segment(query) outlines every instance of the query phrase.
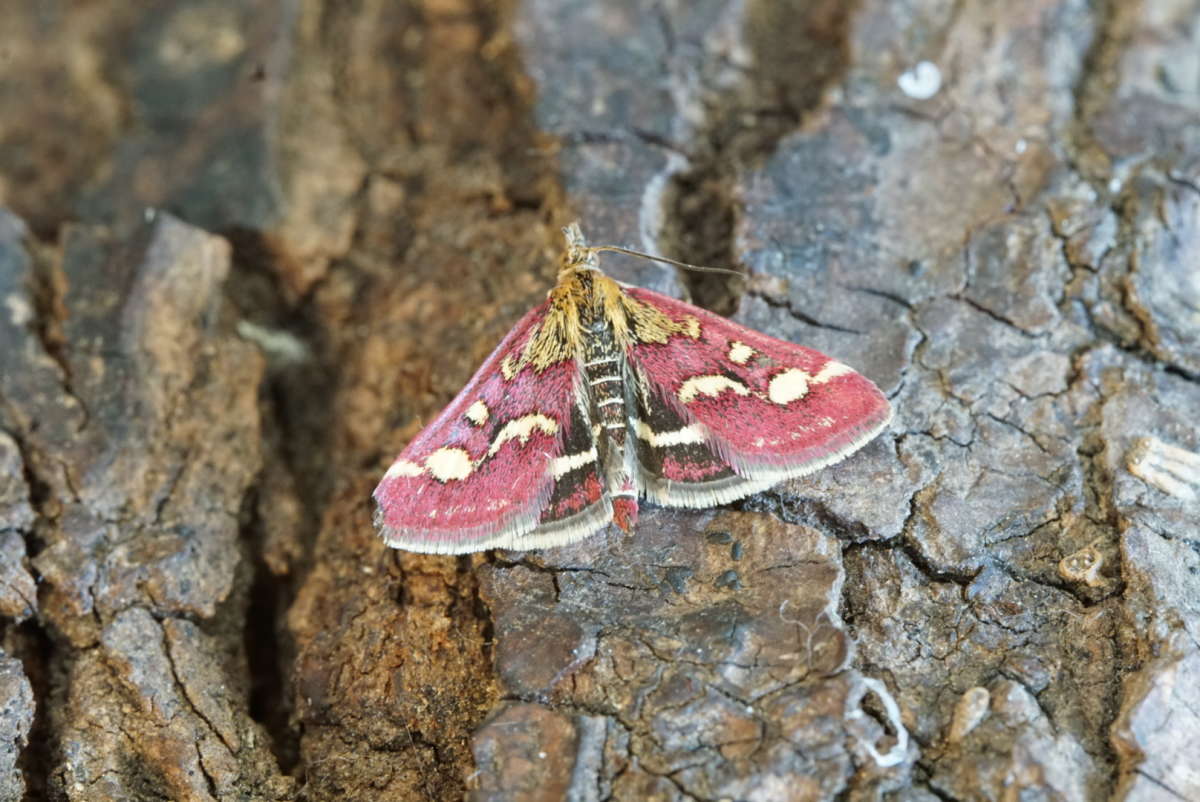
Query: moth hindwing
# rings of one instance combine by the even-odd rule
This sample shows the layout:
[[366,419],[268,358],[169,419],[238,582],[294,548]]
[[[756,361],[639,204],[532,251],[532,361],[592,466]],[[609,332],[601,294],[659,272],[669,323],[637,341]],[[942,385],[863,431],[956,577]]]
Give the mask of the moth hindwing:
[[879,434],[891,420],[891,406],[874,384],[844,364],[818,352],[759,333],[681,301],[645,289],[622,287],[597,269],[598,248],[588,247],[575,223],[566,229],[568,244],[556,284],[544,302],[519,321],[446,409],[403,450],[375,489],[376,523],[387,545],[421,552],[462,553],[498,547],[524,549],[561,545],[583,538],[612,523],[628,531],[636,521],[640,496],[664,506],[707,507],[740,498],[843,459]]

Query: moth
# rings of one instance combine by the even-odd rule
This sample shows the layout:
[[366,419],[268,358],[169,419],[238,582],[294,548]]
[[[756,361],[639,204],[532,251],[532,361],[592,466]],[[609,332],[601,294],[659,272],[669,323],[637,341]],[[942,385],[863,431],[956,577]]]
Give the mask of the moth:
[[545,300],[517,323],[453,401],[398,456],[375,489],[376,525],[386,545],[419,552],[457,554],[494,548],[529,549],[558,546],[585,538],[611,523],[628,533],[635,524],[641,498],[669,507],[702,508],[730,502],[842,460],[879,434],[892,419],[890,403],[874,384],[848,366],[814,350],[759,333],[687,303],[608,278],[597,266],[602,251],[632,252],[612,246],[588,247],[577,223],[564,228],[567,244],[556,284]]

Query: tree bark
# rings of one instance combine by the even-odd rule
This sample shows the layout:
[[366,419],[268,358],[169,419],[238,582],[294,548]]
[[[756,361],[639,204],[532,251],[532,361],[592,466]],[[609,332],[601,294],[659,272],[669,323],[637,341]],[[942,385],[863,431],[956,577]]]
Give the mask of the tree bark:
[[[11,4],[0,32],[0,576],[0,799],[377,800],[1200,799],[1200,272],[1200,1],[1119,0],[708,2],[199,0],[158,4]],[[686,272],[608,254],[602,267],[615,278],[694,300],[746,325],[835,355],[877,382],[897,410],[892,429],[844,463],[730,506],[702,512],[645,508],[634,535],[608,531],[563,549],[440,557],[389,551],[374,536],[368,495],[393,457],[451,398],[508,328],[552,285],[562,225],[579,217],[590,240],[745,270],[746,278]]]

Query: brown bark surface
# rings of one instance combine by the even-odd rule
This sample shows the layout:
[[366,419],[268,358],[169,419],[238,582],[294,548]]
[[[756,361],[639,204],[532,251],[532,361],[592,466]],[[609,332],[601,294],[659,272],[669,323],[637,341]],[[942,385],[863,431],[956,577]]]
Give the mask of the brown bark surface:
[[[0,800],[368,800],[1194,800],[1200,798],[1200,6],[1197,0],[734,1],[428,0],[9,3],[0,6],[0,761]],[[578,216],[591,239],[748,271],[747,282],[612,257],[604,265],[614,277],[692,299],[763,331],[834,354],[875,380],[894,401],[894,427],[846,463],[726,508],[695,512],[646,509],[633,537],[610,531],[564,549],[440,558],[389,551],[374,537],[368,495],[392,457],[448,401],[507,329],[552,283],[561,225]]]

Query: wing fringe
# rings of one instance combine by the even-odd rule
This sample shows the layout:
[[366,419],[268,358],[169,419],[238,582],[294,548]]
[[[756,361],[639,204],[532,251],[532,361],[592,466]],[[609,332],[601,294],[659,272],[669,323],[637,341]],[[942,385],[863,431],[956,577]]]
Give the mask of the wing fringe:
[[444,540],[446,532],[437,530],[398,529],[384,524],[382,509],[376,509],[375,524],[385,545],[420,553],[449,555],[470,553],[496,548],[527,550],[565,545],[585,538],[605,527],[612,519],[613,510],[609,496],[605,493],[597,502],[566,518],[547,523],[539,523],[539,515],[545,504],[545,500],[537,505],[532,512],[514,516],[497,530],[490,526],[477,527],[472,530],[454,530],[455,540]]
[[784,481],[805,476],[841,461],[863,447],[886,429],[893,419],[893,411],[889,404],[886,416],[878,422],[857,427],[845,444],[818,458],[791,465],[769,465],[748,463],[731,454],[729,448],[719,441],[710,441],[710,446],[738,475],[700,483],[687,483],[674,481],[652,474],[639,466],[639,481],[645,497],[658,505],[668,507],[703,508],[726,503],[758,493]]

